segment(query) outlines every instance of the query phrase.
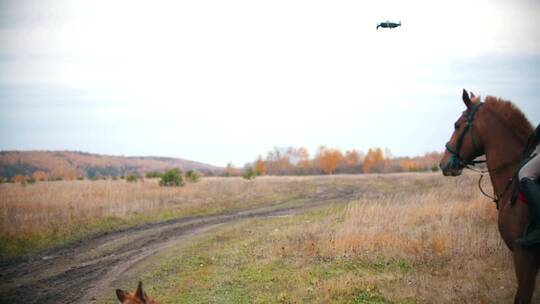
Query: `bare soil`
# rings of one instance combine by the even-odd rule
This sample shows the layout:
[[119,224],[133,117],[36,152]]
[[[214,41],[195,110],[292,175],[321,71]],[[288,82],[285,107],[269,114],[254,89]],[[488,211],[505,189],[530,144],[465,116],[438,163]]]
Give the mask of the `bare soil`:
[[134,266],[163,250],[217,226],[229,224],[245,219],[290,215],[303,212],[312,208],[335,202],[346,202],[359,196],[363,189],[359,187],[354,189],[350,188],[334,188],[330,191],[320,191],[313,197],[291,201],[276,202],[264,207],[215,215],[181,218],[164,222],[145,225],[111,233],[98,235],[58,248],[53,249],[33,257],[0,265],[0,303],[90,303],[121,277],[129,273]]

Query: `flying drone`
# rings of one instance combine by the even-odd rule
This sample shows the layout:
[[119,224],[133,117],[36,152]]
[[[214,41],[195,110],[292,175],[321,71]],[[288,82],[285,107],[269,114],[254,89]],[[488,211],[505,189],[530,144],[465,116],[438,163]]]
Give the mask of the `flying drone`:
[[376,30],[377,28],[377,31],[379,27],[385,28],[389,28],[391,29],[395,28],[399,26],[401,26],[401,22],[396,23],[388,21],[377,24]]

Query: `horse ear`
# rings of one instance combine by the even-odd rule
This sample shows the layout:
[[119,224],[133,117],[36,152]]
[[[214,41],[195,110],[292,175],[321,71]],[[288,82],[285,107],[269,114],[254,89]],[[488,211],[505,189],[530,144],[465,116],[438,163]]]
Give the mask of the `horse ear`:
[[470,108],[472,104],[472,102],[467,91],[464,89],[463,88],[463,93],[462,97],[463,101],[468,109],[469,108]]
[[476,95],[472,92],[470,92],[471,98],[470,98],[472,103],[474,104],[478,104],[480,101],[480,96],[474,96]]
[[116,294],[118,299],[122,304],[126,297],[126,295],[125,291],[124,291],[120,289],[116,289]]
[[139,281],[138,286],[136,291],[135,296],[136,297],[142,300],[144,300],[144,293],[142,285],[142,283],[143,282]]

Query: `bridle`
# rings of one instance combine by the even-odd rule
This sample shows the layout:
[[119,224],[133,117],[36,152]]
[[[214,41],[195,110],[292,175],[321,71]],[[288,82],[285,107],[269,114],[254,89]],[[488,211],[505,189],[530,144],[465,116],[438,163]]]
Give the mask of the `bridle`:
[[456,169],[460,169],[468,166],[469,165],[473,165],[481,163],[485,163],[485,160],[467,160],[462,158],[460,154],[461,149],[464,138],[468,131],[470,130],[473,144],[474,151],[479,153],[480,149],[477,144],[475,129],[473,127],[473,122],[476,114],[478,110],[483,104],[481,101],[473,106],[469,111],[464,111],[462,115],[466,118],[466,127],[459,136],[456,142],[456,146],[454,148],[448,141],[445,146],[447,151],[452,155],[448,162],[443,169],[453,168]]
[[471,109],[463,112],[463,117],[466,118],[466,127],[459,136],[456,142],[456,146],[454,148],[448,141],[445,146],[446,150],[452,155],[443,169],[460,169],[465,168],[481,173],[481,175],[478,181],[478,185],[479,189],[483,195],[493,200],[496,205],[497,209],[499,209],[499,200],[511,186],[514,182],[515,176],[509,179],[502,192],[498,194],[494,192],[493,196],[486,193],[481,186],[481,182],[485,173],[491,173],[507,167],[514,162],[504,164],[492,170],[482,170],[475,167],[476,164],[485,163],[487,160],[471,160],[463,159],[460,154],[461,149],[464,138],[468,131],[470,131],[475,155],[483,155],[484,153],[477,143],[475,130],[473,126],[473,122],[476,114],[479,109],[484,103],[480,102],[474,105]]

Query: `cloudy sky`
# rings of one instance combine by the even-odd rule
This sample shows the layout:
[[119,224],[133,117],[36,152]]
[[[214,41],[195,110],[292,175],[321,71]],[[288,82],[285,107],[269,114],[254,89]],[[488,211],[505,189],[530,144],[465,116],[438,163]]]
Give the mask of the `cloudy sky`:
[[[0,1],[0,150],[76,150],[117,155],[150,155],[179,157],[220,165],[231,161],[239,167],[276,146],[304,146],[313,152],[321,144],[342,149],[390,148],[394,155],[418,155],[428,151],[442,150],[452,131],[452,124],[464,108],[460,99],[462,87],[484,96],[493,95],[513,100],[536,126],[540,120],[540,1],[485,1],[325,1],[309,0],[237,1],[200,0],[194,1]],[[376,23],[387,20],[402,21],[402,28],[375,30]]]

